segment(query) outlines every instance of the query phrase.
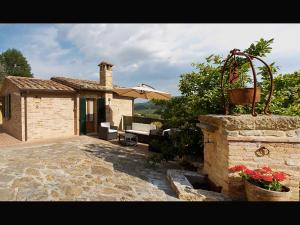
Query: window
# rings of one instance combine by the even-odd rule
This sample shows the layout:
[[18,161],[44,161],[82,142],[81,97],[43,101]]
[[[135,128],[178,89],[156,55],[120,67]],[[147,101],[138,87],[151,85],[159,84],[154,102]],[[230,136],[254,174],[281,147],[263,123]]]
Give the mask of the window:
[[9,119],[11,118],[11,95],[9,94],[10,95],[6,95],[4,98],[4,109],[3,107],[4,114],[4,118]]

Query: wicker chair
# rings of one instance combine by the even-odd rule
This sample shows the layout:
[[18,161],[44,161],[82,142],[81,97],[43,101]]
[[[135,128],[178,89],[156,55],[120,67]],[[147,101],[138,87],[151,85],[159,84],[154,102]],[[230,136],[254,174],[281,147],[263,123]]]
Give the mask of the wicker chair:
[[117,139],[118,135],[117,131],[117,127],[116,126],[112,126],[111,127],[110,122],[102,122],[99,127],[99,138],[101,139],[108,140]]

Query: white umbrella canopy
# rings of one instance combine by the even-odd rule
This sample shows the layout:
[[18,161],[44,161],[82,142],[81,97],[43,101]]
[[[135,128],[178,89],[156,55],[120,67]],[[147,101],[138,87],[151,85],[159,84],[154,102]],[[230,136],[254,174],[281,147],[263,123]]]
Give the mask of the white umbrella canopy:
[[112,90],[122,96],[132,97],[137,98],[150,99],[148,100],[155,99],[168,100],[172,97],[171,96],[169,93],[161,91],[159,91],[150,86],[145,84],[141,84],[141,85],[135,87],[129,88],[114,88],[114,90]]

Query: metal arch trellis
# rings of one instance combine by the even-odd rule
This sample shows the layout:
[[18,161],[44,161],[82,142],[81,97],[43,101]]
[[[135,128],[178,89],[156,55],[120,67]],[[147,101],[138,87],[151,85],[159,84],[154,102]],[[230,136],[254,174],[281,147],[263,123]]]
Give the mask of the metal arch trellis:
[[[224,81],[224,74],[226,67],[227,64],[232,57],[234,57],[234,61],[236,64],[235,60],[235,56],[244,56],[249,61],[253,76],[253,86],[254,92],[253,90],[252,109],[252,114],[253,116],[257,116],[257,114],[255,110],[255,106],[256,102],[255,102],[257,91],[257,77],[255,69],[252,62],[253,59],[257,59],[267,67],[270,77],[270,85],[269,94],[263,112],[268,115],[272,113],[269,110],[269,105],[271,101],[271,97],[273,92],[273,77],[272,72],[268,64],[264,61],[258,57],[252,55],[245,52],[242,52],[238,49],[234,49],[230,51],[230,55],[227,58],[223,66],[221,73],[221,88],[224,105],[224,109],[225,115],[229,114],[229,108],[225,98]],[[232,61],[229,66],[230,68],[230,73],[232,76]],[[237,77],[234,73],[233,78],[232,77],[233,81],[238,78]]]

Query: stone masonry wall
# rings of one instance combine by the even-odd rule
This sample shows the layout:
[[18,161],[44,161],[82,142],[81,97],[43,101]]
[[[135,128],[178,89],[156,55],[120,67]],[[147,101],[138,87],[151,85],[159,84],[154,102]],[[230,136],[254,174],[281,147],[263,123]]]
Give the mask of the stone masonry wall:
[[118,127],[120,130],[122,127],[122,116],[132,116],[133,114],[133,100],[130,98],[126,97],[122,97],[114,94],[113,97],[110,107],[112,112],[112,117],[113,125]]
[[[228,173],[228,168],[232,166],[242,164],[254,169],[262,166],[267,165],[276,170],[280,170],[290,174],[289,178],[284,184],[291,188],[292,194],[292,200],[299,200],[300,164],[300,117],[274,116],[260,115],[254,118],[250,115],[234,116],[227,116],[208,115],[204,116],[198,116],[204,136],[204,165],[203,172],[207,173],[210,179],[218,185],[222,186],[222,192],[227,194],[234,199],[245,199],[244,186],[240,178]],[[261,147],[265,147],[269,150],[269,154],[262,156],[256,155],[256,150]]]
[[39,95],[27,96],[27,133],[28,141],[37,139],[52,138],[66,136],[71,136],[75,134],[75,129],[74,124],[75,120],[74,105],[75,96]]
[[3,118],[3,127],[4,131],[11,135],[20,140],[22,140],[22,122],[21,117],[22,119],[21,112],[21,96],[19,91],[17,87],[9,82],[10,81],[4,81],[8,83],[6,83],[1,91],[1,96],[5,96],[6,95],[11,94],[11,118],[9,119]]

